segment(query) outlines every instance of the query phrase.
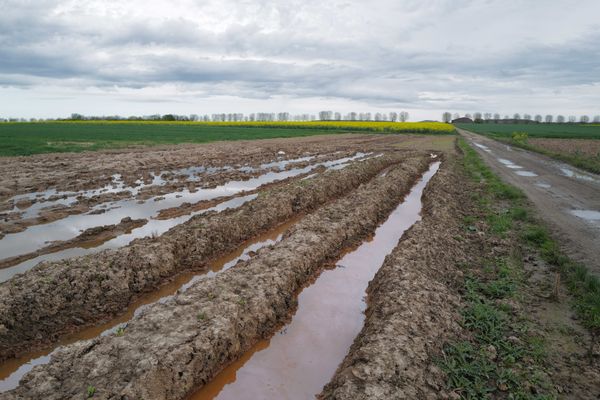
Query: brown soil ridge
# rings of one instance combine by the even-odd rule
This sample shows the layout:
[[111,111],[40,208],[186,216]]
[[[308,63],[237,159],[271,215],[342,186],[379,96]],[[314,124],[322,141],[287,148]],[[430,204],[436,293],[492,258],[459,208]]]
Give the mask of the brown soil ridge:
[[261,185],[256,190],[247,190],[231,196],[224,196],[209,200],[203,200],[193,203],[184,203],[180,206],[160,210],[155,218],[159,220],[164,220],[174,218],[213,207],[222,202],[247,195],[259,193],[262,191],[283,185],[295,180],[301,179],[312,174],[324,172],[327,168],[320,166],[308,172],[297,176],[296,176]]
[[240,356],[259,340],[270,336],[289,316],[296,303],[298,290],[304,285],[330,260],[338,256],[344,248],[367,237],[393,209],[428,165],[429,160],[420,157],[409,159],[383,177],[376,177],[341,199],[307,216],[288,232],[282,241],[272,247],[261,249],[255,257],[213,278],[200,281],[167,302],[153,305],[131,321],[121,336],[116,334],[81,342],[56,350],[49,364],[36,367],[24,377],[17,389],[0,395],[0,399],[53,399],[76,398],[84,396],[88,385],[95,388],[94,399],[182,399],[191,391],[206,383],[230,362]]
[[56,241],[36,251],[6,259],[0,260],[0,269],[10,267],[39,256],[52,253],[71,248],[78,247],[86,248],[99,246],[109,240],[123,234],[129,233],[133,230],[144,225],[148,222],[147,219],[139,219],[133,220],[129,217],[125,217],[117,224],[100,226],[87,229],[73,239],[62,241]]
[[[27,272],[0,284],[0,360],[13,357],[36,346],[53,343],[63,334],[78,331],[89,325],[108,319],[118,314],[143,293],[154,289],[180,272],[204,267],[211,259],[235,248],[244,241],[297,215],[314,209],[344,194],[377,175],[385,167],[411,157],[411,152],[392,155],[353,164],[339,171],[330,171],[310,180],[292,183],[268,192],[236,209],[196,216],[159,237],[136,240],[126,247],[116,250],[108,250],[92,255],[59,261],[42,263]],[[419,157],[409,159],[411,164],[423,159]]]
[[459,324],[460,297],[456,288],[463,278],[457,264],[469,260],[469,254],[479,253],[466,241],[456,239],[466,234],[460,225],[470,198],[464,189],[464,178],[459,175],[455,160],[447,159],[425,189],[423,197],[423,219],[407,231],[395,249],[387,258],[368,288],[368,305],[364,327],[355,340],[348,354],[332,379],[325,387],[319,399],[429,399],[448,398],[449,394],[444,392],[445,376],[435,365],[434,358],[441,354],[442,346],[446,340],[458,336],[462,330]]
[[141,176],[148,184],[151,172],[168,171],[200,165],[217,167],[249,165],[256,166],[275,159],[279,156],[278,152],[284,150],[286,158],[296,158],[311,154],[321,154],[329,152],[354,150],[362,148],[372,148],[385,149],[398,140],[393,135],[359,134],[338,134],[333,141],[331,135],[313,136],[301,138],[289,138],[192,144],[130,148],[94,152],[42,154],[18,157],[0,157],[0,170],[12,173],[0,175],[0,204],[16,194],[43,191],[51,187],[61,191],[78,191],[100,187],[111,183],[113,174],[120,173],[124,182],[130,186]]

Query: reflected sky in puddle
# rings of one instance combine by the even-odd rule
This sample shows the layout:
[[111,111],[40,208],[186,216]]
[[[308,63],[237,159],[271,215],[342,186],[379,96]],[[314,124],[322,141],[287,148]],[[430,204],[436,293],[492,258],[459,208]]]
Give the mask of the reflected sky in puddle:
[[531,171],[515,171],[516,174],[520,176],[527,177],[534,177],[538,176],[537,174]]
[[592,222],[600,221],[600,211],[590,210],[570,210],[571,213],[576,216],[582,219]]
[[315,163],[305,167],[278,171],[271,171],[259,176],[243,181],[231,181],[214,188],[202,189],[192,192],[186,189],[156,197],[152,200],[141,203],[134,199],[121,200],[109,203],[111,207],[115,207],[102,214],[91,215],[87,214],[70,215],[65,218],[47,224],[28,227],[25,231],[6,235],[0,242],[0,252],[3,258],[7,258],[31,252],[43,247],[50,241],[71,239],[77,236],[81,231],[93,227],[118,223],[122,218],[129,217],[136,219],[148,219],[152,221],[140,229],[150,234],[164,225],[175,226],[169,224],[168,219],[165,224],[154,223],[152,218],[156,216],[160,210],[174,207],[178,207],[187,202],[191,203],[239,194],[244,191],[254,190],[262,185],[307,173],[320,166],[330,169],[337,169],[347,166],[352,161],[367,158],[370,154],[359,152],[352,156],[324,162]]
[[194,400],[223,399],[313,399],[335,372],[364,323],[365,293],[368,283],[380,267],[388,253],[396,246],[404,231],[420,219],[421,199],[422,192],[430,178],[434,175],[441,163],[435,162],[406,198],[377,229],[373,238],[365,241],[357,248],[343,256],[336,264],[337,268],[323,271],[313,284],[302,290],[298,297],[298,307],[290,322],[269,339],[261,341],[190,398]]
[[200,280],[212,277],[234,266],[241,260],[249,260],[251,252],[255,252],[262,248],[276,243],[281,240],[285,231],[291,226],[296,223],[299,218],[294,218],[285,223],[248,241],[238,249],[209,263],[208,271],[199,273],[195,272],[189,272],[176,276],[174,280],[155,291],[147,294],[130,305],[125,313],[103,324],[90,327],[78,333],[64,337],[58,344],[52,347],[25,355],[16,359],[8,360],[0,365],[0,393],[13,389],[18,386],[19,380],[36,365],[48,364],[52,353],[56,348],[81,340],[87,340],[99,336],[105,336],[115,332],[120,327],[125,327],[129,321],[151,305],[157,302],[163,302],[172,297],[175,293],[184,291]]

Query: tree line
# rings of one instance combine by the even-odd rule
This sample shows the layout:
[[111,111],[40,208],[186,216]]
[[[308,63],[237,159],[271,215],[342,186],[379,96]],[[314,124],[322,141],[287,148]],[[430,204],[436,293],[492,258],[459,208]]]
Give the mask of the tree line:
[[[472,114],[467,113],[461,118],[467,118],[472,120],[477,123],[486,122],[498,122],[512,120],[527,123],[577,123],[577,122],[585,124],[590,122],[595,123],[600,123],[600,115],[597,115],[592,118],[586,115],[582,115],[578,118],[572,114],[568,116],[547,114],[543,116],[540,114],[532,115],[525,113],[522,115],[518,113],[513,114],[512,117],[505,115],[503,117],[498,113],[486,113],[476,112]],[[448,123],[461,117],[461,115],[457,113],[444,112],[442,116],[442,121]]]
[[331,120],[338,121],[375,121],[406,122],[409,118],[409,113],[405,111],[384,113],[379,112],[375,113],[367,112],[350,112],[346,114],[332,111],[320,111],[317,115],[313,114],[290,114],[289,112],[269,113],[252,113],[248,114],[240,113],[220,113],[199,115],[199,114],[182,115],[172,114],[156,114],[144,116],[134,116],[124,117],[116,115],[112,116],[87,116],[78,113],[74,113],[68,118],[46,119],[36,119],[12,118],[6,119],[0,118],[0,122],[30,122],[53,121],[190,121],[213,122],[251,122],[258,121],[263,122],[284,121],[314,121],[318,120],[325,121]]

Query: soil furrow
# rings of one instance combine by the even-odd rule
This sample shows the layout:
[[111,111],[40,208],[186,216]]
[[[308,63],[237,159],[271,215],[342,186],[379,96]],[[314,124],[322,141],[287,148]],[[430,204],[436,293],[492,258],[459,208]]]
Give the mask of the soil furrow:
[[[330,260],[338,256],[344,248],[365,238],[395,207],[428,165],[428,157],[412,157],[383,177],[376,177],[341,199],[319,209],[302,220],[275,246],[259,251],[256,257],[213,278],[198,282],[184,292],[164,303],[153,305],[132,321],[122,333],[82,342],[57,350],[49,364],[34,368],[21,382],[19,388],[0,396],[5,399],[28,398],[52,399],[81,398],[89,387],[94,389],[94,399],[180,399],[209,380],[227,364],[241,355],[260,339],[268,336],[288,317],[296,302],[296,293]],[[319,182],[319,186],[334,186],[338,180],[329,179],[326,184]]]
[[443,163],[441,168],[425,190],[423,201],[423,219],[410,229],[384,263],[369,286],[365,325],[332,380],[324,389],[319,397],[323,399],[380,399],[403,398],[417,399],[450,398],[448,393],[442,393],[444,386],[444,376],[434,363],[433,356],[441,353],[441,347],[445,340],[460,334],[460,298],[456,289],[463,276],[457,265],[468,260],[470,254],[479,254],[481,250],[474,247],[477,243],[460,239],[464,232],[461,226],[465,208],[470,202],[467,192],[464,187],[464,179],[457,170],[456,161],[450,159]]
[[114,316],[144,292],[154,289],[182,271],[203,268],[210,259],[229,251],[253,236],[273,227],[298,214],[309,211],[345,193],[377,175],[382,169],[407,157],[407,152],[352,164],[341,171],[331,171],[309,180],[295,182],[262,194],[256,199],[235,210],[200,215],[172,229],[160,237],[136,240],[125,248],[57,262],[42,263],[33,269],[0,285],[0,358],[13,357],[32,347],[54,342],[62,334],[74,331]]

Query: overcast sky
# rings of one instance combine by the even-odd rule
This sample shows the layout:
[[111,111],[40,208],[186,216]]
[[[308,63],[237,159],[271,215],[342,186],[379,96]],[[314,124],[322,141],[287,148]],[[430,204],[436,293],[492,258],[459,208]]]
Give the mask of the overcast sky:
[[441,111],[523,113],[600,114],[600,0],[277,0],[118,0],[0,0],[0,117],[63,117],[75,112],[90,115],[147,115],[157,113],[272,112],[315,113],[323,109],[338,111],[410,111],[411,119],[440,118]]

